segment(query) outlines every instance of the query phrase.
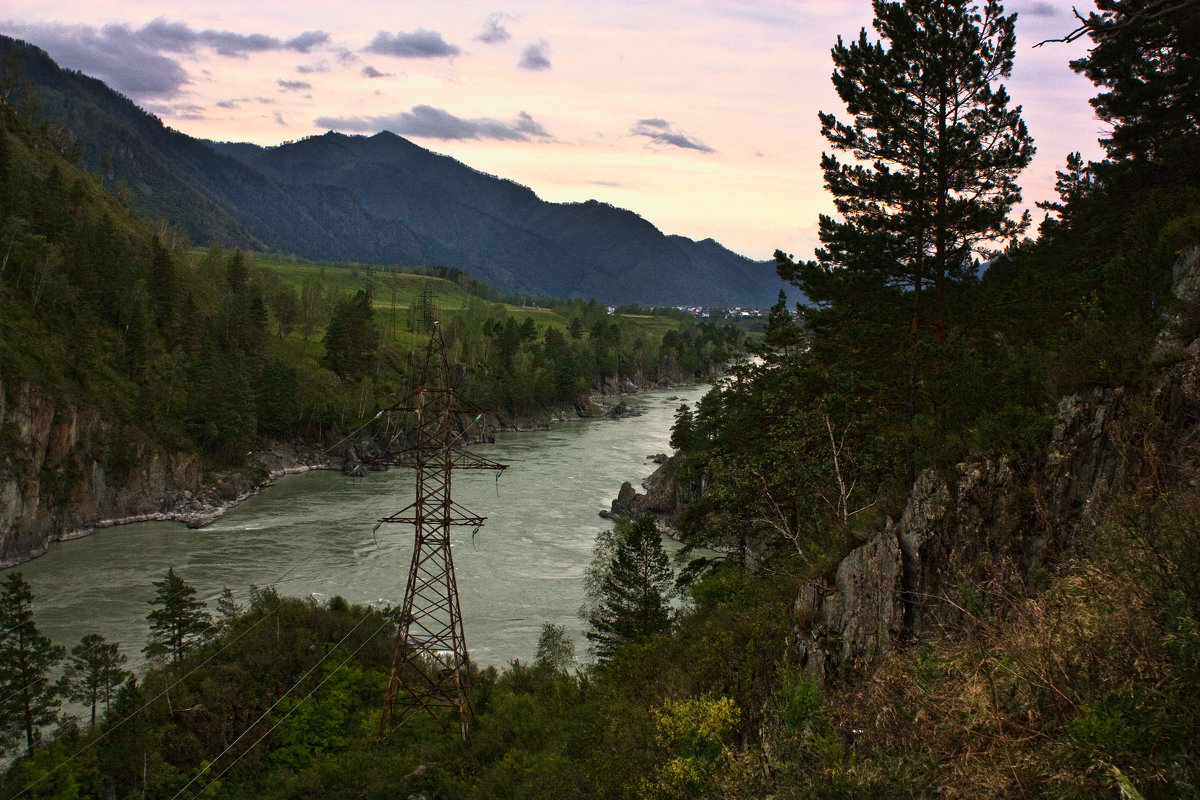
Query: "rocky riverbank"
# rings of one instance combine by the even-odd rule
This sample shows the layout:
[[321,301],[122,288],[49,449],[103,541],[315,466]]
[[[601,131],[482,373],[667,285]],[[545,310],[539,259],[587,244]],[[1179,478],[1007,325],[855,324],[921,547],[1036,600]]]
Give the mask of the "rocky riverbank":
[[6,467],[0,475],[0,567],[10,567],[44,554],[51,542],[83,538],[98,529],[145,521],[174,521],[196,529],[217,520],[229,509],[287,475],[336,466],[316,443],[263,441],[247,468],[204,473],[195,454],[159,452],[147,443],[127,443],[97,415],[69,407],[55,408],[24,389],[7,395],[0,384],[0,427],[7,439],[0,463]]
[[[195,453],[163,453],[147,441],[115,428],[97,411],[78,408],[41,397],[27,385],[8,387],[0,380],[0,568],[13,566],[44,554],[51,542],[77,539],[103,528],[145,521],[173,521],[198,529],[222,517],[228,510],[286,476],[315,469],[340,469],[349,473],[384,452],[388,443],[383,437],[355,436],[332,447],[305,441],[261,440],[247,467],[235,470],[205,471]],[[625,381],[618,385],[612,381],[587,400],[523,417],[488,414],[471,432],[474,441],[488,441],[498,432],[545,430],[555,423],[573,419],[615,418],[639,414],[638,406],[627,401],[628,396],[659,387]]]

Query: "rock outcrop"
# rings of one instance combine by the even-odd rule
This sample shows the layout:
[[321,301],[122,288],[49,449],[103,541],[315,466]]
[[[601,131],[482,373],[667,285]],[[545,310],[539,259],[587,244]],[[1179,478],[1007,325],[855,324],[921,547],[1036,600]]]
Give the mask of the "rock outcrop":
[[1175,273],[1178,302],[1157,342],[1153,357],[1161,372],[1150,400],[1160,424],[1156,435],[1144,421],[1134,426],[1121,389],[1096,389],[1062,399],[1047,456],[1034,464],[1018,465],[1000,457],[960,463],[949,478],[930,470],[919,476],[902,516],[848,555],[838,566],[832,581],[811,581],[802,587],[794,604],[796,622],[794,651],[800,665],[819,682],[828,679],[840,666],[866,663],[892,647],[959,624],[974,614],[997,610],[1036,583],[1037,573],[1074,548],[1100,520],[1107,500],[1136,482],[1150,480],[1157,486],[1195,488],[1200,482],[1194,468],[1200,451],[1200,317],[1200,248],[1181,257]]
[[598,515],[604,518],[636,517],[635,503],[639,495],[630,482],[626,481],[621,484],[616,498],[612,501],[610,509],[600,511]]
[[1024,470],[1003,457],[958,464],[951,481],[929,469],[919,476],[901,518],[846,556],[836,570],[832,583],[813,580],[802,587],[794,604],[797,623],[796,651],[799,663],[812,676],[823,681],[840,666],[865,663],[898,643],[961,624],[968,616],[1001,607],[1034,582],[1036,572],[1073,547],[1096,522],[1104,501],[1125,483],[1128,465],[1118,441],[1122,393],[1118,390],[1097,390],[1062,400],[1048,457]]
[[653,514],[660,530],[678,539],[674,523],[675,517],[691,502],[698,498],[704,489],[702,479],[680,480],[677,462],[663,453],[649,458],[661,465],[641,483],[645,493],[640,493],[628,482],[623,483],[609,510],[602,511],[601,516],[614,518],[622,516],[637,518],[647,513]]
[[122,435],[99,412],[49,401],[26,385],[12,386],[0,381],[0,566],[11,565],[42,554],[52,540],[77,537],[95,527],[132,519],[152,519],[185,501],[184,491],[199,491],[202,471],[194,456],[162,453],[143,440]]
[[228,509],[284,475],[325,465],[317,445],[263,441],[255,455],[256,465],[244,470],[205,474],[195,454],[163,451],[132,431],[122,431],[99,412],[48,399],[24,383],[15,387],[0,381],[0,567],[10,566],[43,555],[51,542],[82,537],[99,528],[142,521],[177,521],[198,528],[220,517]]

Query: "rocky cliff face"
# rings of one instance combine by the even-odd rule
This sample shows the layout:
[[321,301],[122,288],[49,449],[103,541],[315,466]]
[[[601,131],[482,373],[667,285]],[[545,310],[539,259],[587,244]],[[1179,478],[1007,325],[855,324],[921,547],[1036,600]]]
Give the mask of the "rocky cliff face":
[[125,523],[154,520],[178,521],[197,528],[219,517],[229,507],[254,494],[283,475],[325,465],[319,446],[305,443],[260,442],[254,465],[239,471],[203,474],[198,458],[191,453],[164,453],[133,432],[121,431],[96,410],[82,409],[46,398],[26,385],[11,386],[0,380],[0,567],[11,566],[43,554],[52,541],[81,537],[97,529]]
[[1035,581],[1037,571],[1071,548],[1096,521],[1105,499],[1124,484],[1129,467],[1119,443],[1122,392],[1097,390],[1062,400],[1049,456],[1039,463],[1023,469],[1006,459],[987,459],[959,464],[949,482],[931,469],[920,475],[901,518],[851,553],[839,564],[832,582],[812,581],[803,586],[794,604],[797,620],[796,652],[800,663],[810,675],[822,681],[840,666],[866,662],[898,643],[960,623],[966,616],[1002,606]]
[[[961,623],[966,616],[1002,606],[1035,582],[1039,570],[1073,548],[1097,521],[1106,499],[1125,485],[1133,466],[1122,441],[1123,391],[1098,389],[1063,399],[1059,406],[1049,454],[1037,464],[1020,466],[1002,457],[961,463],[949,477],[929,469],[919,476],[902,516],[842,559],[832,579],[811,581],[802,587],[794,604],[796,623],[795,651],[804,670],[822,682],[841,666],[867,662],[896,644]],[[671,460],[644,482],[645,495],[624,483],[607,516],[654,514],[669,533],[672,518],[704,489],[701,485],[681,485]],[[1197,343],[1195,376],[1200,386],[1200,347]]]
[[91,528],[139,518],[149,519],[179,505],[185,491],[200,486],[200,468],[192,456],[162,454],[145,443],[120,434],[99,412],[53,402],[33,391],[28,385],[11,386],[0,381],[0,566],[12,565],[44,553],[50,541],[89,533]]
[[[999,608],[1036,583],[1037,574],[1075,546],[1096,525],[1107,500],[1139,479],[1163,487],[1197,484],[1193,465],[1200,450],[1200,315],[1200,249],[1183,257],[1176,271],[1176,294],[1181,301],[1154,350],[1161,373],[1148,410],[1157,421],[1158,435],[1147,435],[1146,408],[1129,409],[1122,390],[1094,390],[1065,398],[1060,403],[1049,454],[1037,463],[1019,466],[1005,459],[985,459],[959,464],[949,480],[931,470],[920,475],[901,518],[849,554],[838,566],[832,581],[812,581],[802,587],[794,604],[796,619],[794,651],[802,668],[822,682],[841,666],[865,663],[894,646],[960,623],[970,615]],[[1140,424],[1131,424],[1134,414],[1144,415]]]

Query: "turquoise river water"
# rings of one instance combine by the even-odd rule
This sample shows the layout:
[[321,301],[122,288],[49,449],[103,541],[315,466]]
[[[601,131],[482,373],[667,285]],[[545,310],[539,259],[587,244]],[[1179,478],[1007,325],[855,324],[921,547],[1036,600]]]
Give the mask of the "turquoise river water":
[[[413,475],[410,469],[394,469],[354,479],[335,471],[314,471],[291,476],[235,507],[208,527],[193,531],[178,523],[140,523],[101,530],[86,538],[54,544],[45,556],[17,567],[33,588],[35,618],[42,632],[69,649],[85,634],[98,632],[119,643],[133,668],[141,667],[154,580],[161,580],[169,567],[194,586],[212,609],[223,587],[228,586],[239,602],[247,602],[249,586],[273,586],[283,595],[326,599],[337,594],[354,603],[401,604],[412,547],[412,527],[401,524],[382,525],[373,533],[377,521],[407,506],[413,500]],[[474,537],[470,528],[455,528],[453,550],[468,647],[476,663],[502,665],[514,659],[531,660],[543,622],[564,625],[576,642],[577,656],[586,660],[586,642],[577,612],[583,600],[582,578],[597,532],[610,525],[596,513],[610,505],[623,480],[638,485],[656,466],[646,456],[667,451],[673,415],[681,402],[695,403],[707,387],[652,391],[626,399],[643,410],[641,416],[555,423],[549,431],[498,434],[496,443],[471,447],[471,452],[511,466],[497,479],[488,471],[463,470],[454,474],[455,502],[488,520]]]

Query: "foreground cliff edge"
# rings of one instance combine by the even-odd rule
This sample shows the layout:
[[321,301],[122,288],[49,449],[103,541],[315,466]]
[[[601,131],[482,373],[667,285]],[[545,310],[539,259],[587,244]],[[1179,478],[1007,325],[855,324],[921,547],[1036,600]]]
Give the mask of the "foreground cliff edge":
[[[1200,246],[1180,256],[1173,270],[1173,291],[1184,311],[1166,318],[1154,347],[1155,379],[1151,405],[1160,424],[1151,436],[1128,408],[1122,388],[1093,388],[1061,399],[1046,456],[1026,464],[1003,457],[984,457],[959,463],[949,477],[929,468],[919,476],[901,516],[843,558],[829,577],[804,583],[795,600],[793,640],[788,646],[795,663],[818,684],[827,684],[842,667],[864,667],[899,646],[962,627],[979,611],[996,612],[1034,587],[1039,575],[1060,565],[1088,539],[1115,498],[1150,480],[1162,492],[1195,489],[1195,465],[1200,458],[1200,334],[1184,315],[1200,306]],[[679,537],[671,522],[701,487],[680,484],[670,460],[643,482],[644,495],[625,482],[605,517],[655,515],[663,532]]]

